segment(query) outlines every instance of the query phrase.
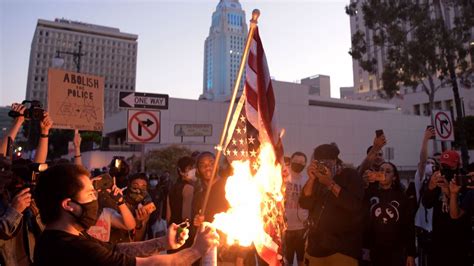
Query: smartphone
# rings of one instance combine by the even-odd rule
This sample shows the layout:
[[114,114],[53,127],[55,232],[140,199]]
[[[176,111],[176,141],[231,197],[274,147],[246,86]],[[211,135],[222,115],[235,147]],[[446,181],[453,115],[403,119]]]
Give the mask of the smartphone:
[[375,180],[376,181],[380,182],[385,180],[385,173],[383,172],[377,171],[375,172],[370,172],[371,179]]
[[156,210],[156,207],[154,203],[152,202],[151,202],[147,204],[142,207],[147,211],[148,215],[149,214]]
[[[434,130],[434,126],[430,125],[428,125],[426,129]],[[431,139],[436,139],[436,136],[435,135],[430,138]]]
[[465,175],[457,175],[455,180],[457,185],[462,187],[473,186],[474,184],[474,182],[473,177]]
[[376,135],[376,137],[380,137],[380,136],[384,135],[384,131],[381,129],[375,131]]
[[116,158],[115,161],[114,165],[115,167],[115,168],[119,169],[121,166],[121,162],[122,164],[121,159]]

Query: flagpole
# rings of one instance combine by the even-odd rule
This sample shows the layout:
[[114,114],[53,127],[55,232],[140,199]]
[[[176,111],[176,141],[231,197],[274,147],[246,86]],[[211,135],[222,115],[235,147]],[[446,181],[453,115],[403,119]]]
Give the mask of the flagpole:
[[254,32],[257,25],[260,12],[258,9],[254,9],[252,13],[252,18],[250,21],[250,27],[247,39],[246,44],[242,57],[239,70],[236,81],[234,85],[232,97],[229,106],[226,118],[222,132],[219,145],[217,147],[217,152],[210,181],[207,187],[205,196],[201,211],[201,214],[204,215],[206,210],[209,197],[212,185],[216,175],[221,155],[222,155],[223,146],[229,123],[239,87],[243,73],[247,60],[248,54],[253,37]]

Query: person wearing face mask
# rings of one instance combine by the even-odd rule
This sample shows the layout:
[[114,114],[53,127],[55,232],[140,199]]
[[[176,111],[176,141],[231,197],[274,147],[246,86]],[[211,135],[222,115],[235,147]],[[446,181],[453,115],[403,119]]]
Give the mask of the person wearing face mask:
[[384,173],[384,179],[379,181],[373,186],[367,187],[364,198],[365,210],[368,217],[365,227],[364,240],[364,246],[369,251],[364,258],[370,260],[372,266],[415,266],[415,260],[416,252],[414,222],[412,218],[412,206],[400,183],[400,178],[396,166],[389,162],[384,162],[380,167],[380,171]]
[[305,232],[305,223],[308,217],[308,210],[301,208],[298,202],[302,189],[308,178],[303,171],[307,162],[307,158],[305,154],[301,152],[294,152],[290,159],[290,168],[289,175],[285,183],[286,190],[285,191],[285,216],[287,223],[287,228],[284,239],[285,258],[287,265],[293,265],[293,259],[296,252],[297,261],[299,266],[303,265],[305,240],[304,236]]
[[[129,208],[127,207],[123,198],[122,191],[115,184],[115,180],[114,178],[110,188],[96,188],[98,193],[99,217],[95,225],[91,226],[87,232],[91,236],[104,242],[109,242],[112,228],[119,230],[128,231],[134,229],[136,225],[135,219]],[[99,182],[103,179],[112,179],[109,174],[105,174],[91,179],[92,182]]]
[[418,259],[418,265],[429,265],[428,258],[428,251],[430,250],[431,242],[432,221],[433,215],[433,209],[425,208],[422,202],[422,196],[427,187],[429,181],[434,169],[439,168],[438,163],[434,158],[428,157],[428,148],[429,140],[435,136],[435,132],[434,128],[428,127],[424,133],[420,154],[420,159],[417,170],[415,174],[414,180],[417,204],[416,207],[415,221],[417,240],[418,252],[419,250]]
[[307,170],[308,178],[299,199],[300,206],[309,211],[309,226],[305,258],[304,261],[305,265],[343,265],[348,266],[357,265],[362,248],[363,210],[363,204],[364,188],[362,179],[355,169],[345,168],[338,157],[339,149],[334,144],[324,144],[319,146],[314,150],[313,159]]
[[124,198],[126,203],[129,208],[135,215],[136,225],[132,239],[135,241],[140,241],[145,240],[148,227],[150,219],[151,212],[146,208],[144,206],[153,202],[151,197],[148,191],[148,176],[144,173],[137,173],[129,176],[129,184],[127,188],[124,193]]
[[[441,166],[440,170],[433,173],[428,183],[428,185],[422,196],[422,203],[428,209],[433,209],[432,238],[432,251],[429,255],[429,264],[434,266],[449,265],[463,266],[472,265],[470,258],[471,248],[471,224],[470,217],[464,216],[458,219],[452,219],[450,215],[450,195],[451,193],[449,184],[454,178],[456,174],[460,174],[460,156],[455,150],[447,150],[441,154],[440,162]],[[462,190],[456,198],[461,201],[465,198],[466,191]]]
[[[195,172],[195,161],[192,157],[184,156],[178,160],[177,167],[178,179],[171,187],[167,201],[168,205],[167,210],[167,215],[166,215],[168,223],[174,223],[179,224],[187,219],[192,220],[192,206],[194,191],[194,184],[196,179]],[[169,253],[175,253],[176,251],[170,249]],[[188,243],[187,243],[182,247],[187,247]]]
[[186,228],[178,235],[178,227],[175,223],[171,225],[167,236],[146,241],[113,245],[102,242],[88,235],[85,231],[97,222],[98,214],[98,208],[97,194],[89,177],[88,171],[80,166],[69,164],[53,166],[39,176],[35,197],[37,201],[41,218],[46,227],[35,248],[34,257],[36,266],[65,265],[71,266],[94,265],[127,265],[131,266],[164,265],[190,265],[218,243],[218,235],[209,223],[202,226],[196,237],[192,247],[171,255],[159,255],[162,250],[180,248],[188,237]]

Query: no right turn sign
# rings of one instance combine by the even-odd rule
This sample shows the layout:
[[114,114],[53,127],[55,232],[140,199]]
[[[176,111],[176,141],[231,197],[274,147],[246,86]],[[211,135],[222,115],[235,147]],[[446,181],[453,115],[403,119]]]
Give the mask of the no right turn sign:
[[436,140],[447,141],[454,141],[454,129],[453,124],[450,113],[447,111],[434,111],[434,125],[436,133]]

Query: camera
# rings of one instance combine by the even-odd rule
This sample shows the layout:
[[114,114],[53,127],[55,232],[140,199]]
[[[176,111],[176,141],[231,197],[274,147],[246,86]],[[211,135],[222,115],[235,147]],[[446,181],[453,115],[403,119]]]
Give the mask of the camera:
[[98,191],[106,191],[107,189],[111,189],[113,186],[113,179],[110,174],[105,173],[98,176],[96,177],[102,177],[98,180],[95,180],[93,183],[94,189]]
[[321,173],[323,174],[327,174],[330,170],[331,168],[326,162],[322,161],[316,161],[316,170]]
[[44,171],[48,168],[48,164],[32,163],[27,164],[14,164],[11,169],[13,176],[11,183],[8,185],[8,189],[12,195],[16,195],[22,190],[26,188],[30,188],[30,193],[34,194],[34,190],[36,186],[38,177],[40,173]]
[[109,174],[117,178],[121,177],[125,177],[128,176],[130,169],[128,165],[124,160],[124,157],[114,157],[111,162],[109,166],[110,167]]
[[[26,106],[27,104],[31,105],[24,111],[23,115],[25,119],[28,119],[40,121],[43,120],[45,111],[42,107],[42,105],[39,101],[35,100],[31,101],[27,100],[25,100],[21,103]],[[11,117],[15,118],[22,115],[18,112],[12,110],[7,114]]]

